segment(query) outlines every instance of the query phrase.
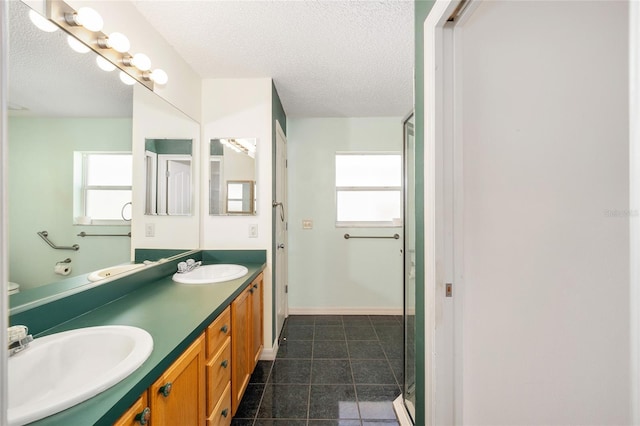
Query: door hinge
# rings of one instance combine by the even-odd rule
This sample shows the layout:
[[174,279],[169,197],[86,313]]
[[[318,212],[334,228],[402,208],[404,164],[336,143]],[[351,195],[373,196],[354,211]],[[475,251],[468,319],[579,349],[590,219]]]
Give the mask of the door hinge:
[[445,296],[448,297],[452,297],[452,283],[446,283],[445,292]]
[[288,293],[288,285],[285,285],[285,293]]
[[288,168],[288,159],[286,159],[285,162],[285,168]]

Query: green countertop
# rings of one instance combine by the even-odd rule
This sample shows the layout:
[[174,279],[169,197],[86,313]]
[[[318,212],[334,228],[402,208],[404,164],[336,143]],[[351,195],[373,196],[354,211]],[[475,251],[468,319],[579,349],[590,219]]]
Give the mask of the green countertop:
[[122,415],[136,400],[180,355],[232,301],[265,267],[265,263],[252,263],[234,262],[246,266],[249,271],[245,277],[222,283],[199,285],[186,285],[173,282],[170,275],[155,281],[106,304],[48,330],[42,335],[55,333],[78,328],[103,325],[126,325],[140,327],[150,333],[154,341],[153,351],[145,363],[129,376],[109,389],[82,403],[56,414],[30,424],[33,425],[110,425]]

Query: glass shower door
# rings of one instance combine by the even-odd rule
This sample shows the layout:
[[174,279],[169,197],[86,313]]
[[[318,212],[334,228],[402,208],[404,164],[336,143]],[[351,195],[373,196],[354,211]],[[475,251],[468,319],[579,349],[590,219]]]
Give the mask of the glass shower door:
[[404,308],[404,371],[403,398],[406,409],[415,424],[415,383],[416,379],[415,368],[416,363],[415,336],[415,303],[416,287],[415,283],[416,277],[415,269],[416,265],[416,253],[415,188],[415,155],[414,132],[414,116],[412,112],[405,120],[403,124],[404,134],[404,185],[405,189],[404,198]]

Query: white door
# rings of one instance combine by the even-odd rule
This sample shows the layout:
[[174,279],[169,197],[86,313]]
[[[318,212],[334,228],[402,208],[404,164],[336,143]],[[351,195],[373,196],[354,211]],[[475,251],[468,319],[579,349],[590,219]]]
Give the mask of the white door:
[[287,212],[287,152],[286,137],[278,121],[276,121],[276,189],[273,213],[275,222],[275,249],[276,253],[275,268],[276,302],[276,337],[279,337],[281,331],[288,313],[287,289],[288,281]]
[[167,214],[172,215],[186,215],[190,214],[190,199],[191,189],[190,185],[191,177],[191,169],[190,160],[169,160],[167,163]]

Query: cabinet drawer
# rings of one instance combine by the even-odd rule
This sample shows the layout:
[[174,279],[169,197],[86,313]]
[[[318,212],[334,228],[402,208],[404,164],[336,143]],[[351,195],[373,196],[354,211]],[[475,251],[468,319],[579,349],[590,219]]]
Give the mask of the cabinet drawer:
[[227,383],[222,396],[216,405],[213,411],[209,417],[206,422],[207,426],[230,426],[232,418],[231,409],[231,382]]
[[230,309],[228,306],[213,322],[212,324],[207,327],[206,334],[206,358],[209,359],[215,355],[219,350],[226,338],[231,335],[231,328]]
[[207,391],[207,413],[210,414],[213,410],[231,379],[231,339],[228,337],[226,341],[216,357],[208,362],[206,369]]

